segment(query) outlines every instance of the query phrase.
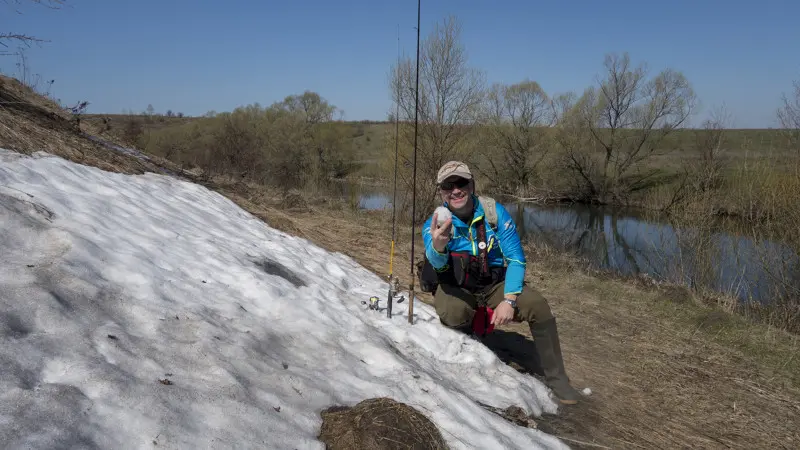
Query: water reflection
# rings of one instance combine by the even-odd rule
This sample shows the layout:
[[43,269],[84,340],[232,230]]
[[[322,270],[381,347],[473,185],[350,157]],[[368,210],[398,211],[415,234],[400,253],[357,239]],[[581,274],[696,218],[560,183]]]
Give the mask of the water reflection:
[[745,299],[765,301],[779,295],[785,295],[798,285],[784,286],[776,282],[775,275],[798,267],[798,257],[790,248],[777,242],[769,241],[758,242],[726,232],[703,233],[690,229],[677,229],[668,223],[650,220],[630,212],[582,205],[558,206],[540,206],[508,204],[507,208],[515,218],[523,238],[583,257],[594,267],[613,270],[626,275],[647,274],[657,279],[681,283],[695,287],[706,287]]
[[[735,296],[743,300],[751,299],[767,302],[771,298],[800,290],[800,265],[798,256],[787,246],[775,241],[754,241],[731,232],[701,232],[691,229],[677,229],[664,220],[647,218],[633,211],[577,205],[540,206],[503,203],[516,221],[522,238],[585,258],[592,267],[615,271],[625,275],[648,274],[656,279],[676,282],[695,287],[704,287]],[[360,208],[371,209],[391,208],[391,198],[381,187],[352,186],[344,188],[344,195],[357,196]],[[793,274],[789,282],[784,282],[787,274]]]
[[392,195],[386,193],[386,189],[382,186],[376,186],[364,183],[354,183],[338,182],[333,185],[333,189],[336,189],[338,195],[349,200],[351,204],[358,204],[359,209],[376,210],[391,208]]

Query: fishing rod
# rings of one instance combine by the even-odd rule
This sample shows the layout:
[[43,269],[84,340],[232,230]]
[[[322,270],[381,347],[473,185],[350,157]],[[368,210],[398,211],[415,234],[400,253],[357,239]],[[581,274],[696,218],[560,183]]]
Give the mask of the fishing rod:
[[409,324],[413,324],[413,312],[415,300],[414,266],[415,236],[416,193],[417,156],[418,138],[419,84],[420,35],[421,0],[418,0],[417,29],[416,68],[415,110],[414,137],[412,180],[412,203],[411,226],[411,265],[410,270],[411,278],[409,294],[408,319]]
[[393,260],[396,236],[396,206],[398,167],[399,141],[399,107],[401,91],[401,85],[399,76],[400,66],[400,46],[399,25],[398,23],[397,36],[397,68],[398,74],[396,74],[397,86],[397,94],[395,118],[395,149],[394,182],[392,206],[392,236],[389,269],[389,289],[387,303],[387,317],[391,319],[392,315],[393,298],[398,289],[397,280],[393,275]]

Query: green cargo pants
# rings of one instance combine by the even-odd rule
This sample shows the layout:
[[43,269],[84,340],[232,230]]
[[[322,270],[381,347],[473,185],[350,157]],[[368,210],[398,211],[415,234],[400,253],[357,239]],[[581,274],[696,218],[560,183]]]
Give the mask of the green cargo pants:
[[[532,356],[531,366],[535,372],[545,377],[545,382],[552,390],[562,404],[576,404],[581,396],[571,385],[565,370],[556,322],[546,299],[535,289],[525,283],[522,293],[518,295],[514,321],[528,322],[536,350]],[[472,321],[477,307],[482,304],[494,309],[503,301],[504,281],[486,289],[483,294],[474,294],[458,286],[439,284],[434,297],[434,307],[443,325],[470,334],[472,330]]]
[[[471,329],[476,307],[484,303],[494,310],[503,300],[504,296],[503,281],[485,289],[484,294],[478,293],[474,294],[458,286],[439,284],[434,295],[434,306],[442,324],[450,328],[463,329]],[[522,293],[518,295],[514,320],[532,323],[543,322],[553,318],[549,303],[540,293],[529,285],[525,284]]]

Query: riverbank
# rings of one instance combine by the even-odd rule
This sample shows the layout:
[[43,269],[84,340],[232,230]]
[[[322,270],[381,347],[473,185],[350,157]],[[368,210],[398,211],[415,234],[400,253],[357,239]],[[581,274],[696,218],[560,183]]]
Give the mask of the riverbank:
[[[558,199],[574,199],[568,207],[596,210],[559,212],[554,215],[590,222],[588,232],[579,236],[576,225],[559,224],[574,234],[556,233],[556,249],[594,244],[601,250],[586,249],[579,252],[602,265],[646,266],[637,272],[684,284],[705,297],[738,300],[724,304],[728,312],[738,312],[800,334],[800,227],[800,212],[793,197],[800,188],[800,162],[789,135],[780,130],[730,130],[722,128],[676,130],[670,138],[647,143],[643,148],[630,148],[631,142],[642,140],[625,138],[614,145],[614,152],[634,152],[625,164],[609,164],[610,153],[596,152],[596,139],[583,126],[573,127],[567,122],[561,126],[530,130],[538,134],[536,167],[507,167],[508,155],[492,141],[497,128],[482,126],[464,128],[465,136],[447,157],[469,161],[481,192],[512,192],[523,196],[536,195],[537,203],[551,203]],[[257,105],[139,133],[138,146],[150,154],[160,155],[186,169],[263,184],[286,190],[330,187],[330,179],[357,179],[359,185],[380,192],[379,178],[385,186],[398,177],[399,204],[409,205],[412,175],[408,142],[395,147],[393,131],[384,125],[307,121],[302,110],[293,110],[291,98],[266,108]],[[419,214],[436,206],[433,179],[442,159],[423,148],[417,166],[415,209]],[[652,213],[669,210],[669,219],[617,221],[618,212],[598,213],[598,202],[613,210],[634,206]],[[367,197],[350,191],[347,204],[376,208],[381,202],[381,193]],[[625,228],[632,223],[637,230],[629,240]],[[545,234],[535,230],[530,234],[537,239]],[[644,130],[628,130],[631,138]],[[275,111],[296,111],[285,117]],[[400,152],[396,166],[394,152]]]
[[[588,270],[582,262],[545,248],[528,248],[529,268],[526,280],[544,293],[559,321],[566,366],[576,388],[590,387],[594,393],[578,406],[566,408],[558,417],[542,417],[536,426],[566,439],[575,448],[649,448],[795,448],[800,441],[800,433],[793,424],[800,423],[800,341],[797,336],[765,325],[751,323],[698,299],[688,289],[655,283],[644,278],[626,279]],[[216,180],[208,185],[273,226],[333,251],[344,253],[382,277],[388,273],[391,235],[390,216],[382,211],[358,210],[340,199],[300,195],[283,197],[260,186]],[[503,326],[487,342],[503,360],[526,372],[524,355],[531,347],[530,333],[522,325]],[[410,228],[399,226],[394,267],[404,286],[409,282]],[[430,294],[421,294],[418,300],[431,302]],[[417,236],[416,253],[420,257],[421,241]]]
[[[587,268],[625,278],[645,276],[663,282],[679,284],[691,288],[695,295],[729,313],[733,313],[796,333],[800,333],[800,280],[797,276],[800,259],[792,232],[765,234],[763,229],[773,224],[757,229],[746,222],[737,219],[714,217],[701,211],[677,210],[672,216],[639,209],[577,204],[544,205],[536,202],[522,202],[496,197],[501,200],[515,220],[522,239],[534,248],[573,255],[581,259]],[[348,206],[388,213],[392,202],[391,188],[371,183],[338,181],[325,193],[345,199]],[[398,194],[398,204],[401,208],[409,199],[402,189]],[[408,215],[400,212],[400,223],[408,222]]]

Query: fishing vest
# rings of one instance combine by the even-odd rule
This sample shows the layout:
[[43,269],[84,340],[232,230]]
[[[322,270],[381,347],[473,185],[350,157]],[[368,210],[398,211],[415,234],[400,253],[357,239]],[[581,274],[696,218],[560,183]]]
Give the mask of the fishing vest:
[[[505,275],[505,267],[495,268],[489,268],[486,232],[486,223],[496,231],[498,221],[495,201],[492,197],[477,196],[484,210],[484,217],[476,223],[478,250],[478,255],[473,255],[468,251],[449,252],[447,266],[444,271],[438,272],[430,263],[425,254],[423,254],[423,260],[416,264],[420,287],[423,292],[434,292],[440,283],[457,285],[475,292],[503,280]],[[451,230],[451,238],[455,234],[455,226]]]

